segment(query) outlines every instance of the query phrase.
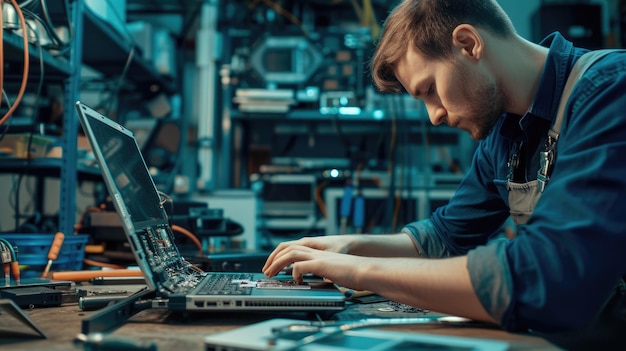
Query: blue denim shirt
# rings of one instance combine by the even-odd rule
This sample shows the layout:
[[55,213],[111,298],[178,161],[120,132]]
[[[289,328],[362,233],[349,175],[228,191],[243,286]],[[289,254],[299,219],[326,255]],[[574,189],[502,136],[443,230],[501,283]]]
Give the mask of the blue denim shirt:
[[539,166],[538,155],[557,110],[563,86],[574,63],[586,50],[576,48],[559,34],[555,32],[540,43],[550,49],[534,102],[525,116],[503,115],[488,137],[479,143],[468,173],[447,205],[436,210],[429,219],[409,224],[402,230],[411,234],[425,257],[443,257],[467,254],[469,275],[476,293],[484,307],[505,328],[510,330],[531,329],[542,331],[572,330],[589,324],[602,308],[621,276],[626,274],[626,145],[626,53],[612,53],[591,67],[580,80],[570,97],[556,151],[556,160],[550,180],[527,223],[516,227],[517,235],[513,240],[500,239],[496,234],[509,216],[507,181],[512,145],[522,140],[527,147],[519,182],[535,180]]

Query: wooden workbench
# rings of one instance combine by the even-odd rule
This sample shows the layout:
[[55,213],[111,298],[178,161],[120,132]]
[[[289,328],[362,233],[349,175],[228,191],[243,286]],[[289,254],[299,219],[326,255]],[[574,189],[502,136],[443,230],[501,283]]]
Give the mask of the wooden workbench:
[[[212,313],[194,314],[186,316],[163,309],[151,308],[138,313],[121,326],[106,333],[106,335],[154,343],[160,351],[172,350],[183,351],[204,351],[203,341],[206,336],[275,317],[303,319],[314,317],[304,314],[271,315],[263,313]],[[23,310],[30,320],[46,334],[47,338],[41,338],[34,332],[4,315],[0,315],[0,349],[16,351],[25,350],[83,350],[82,344],[75,342],[76,336],[80,334],[82,321],[98,311],[82,311],[76,303],[68,303],[58,307],[43,307]],[[541,338],[525,334],[510,333],[496,328],[482,327],[464,327],[433,325],[414,325],[408,326],[386,328],[396,331],[405,331],[502,340],[511,344],[511,350],[558,350],[554,345]],[[368,317],[413,317],[431,314],[431,312],[420,312],[401,310],[391,310],[388,303],[381,302],[372,304],[349,304],[347,309],[334,316],[341,320],[357,319]]]

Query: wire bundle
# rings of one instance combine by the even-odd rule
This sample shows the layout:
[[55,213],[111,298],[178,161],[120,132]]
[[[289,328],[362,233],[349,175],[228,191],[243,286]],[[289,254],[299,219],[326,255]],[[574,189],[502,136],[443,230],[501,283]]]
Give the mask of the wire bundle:
[[10,286],[11,271],[15,280],[17,285],[20,285],[20,271],[18,261],[16,248],[4,238],[0,238],[0,255],[3,265],[5,276],[5,285]]

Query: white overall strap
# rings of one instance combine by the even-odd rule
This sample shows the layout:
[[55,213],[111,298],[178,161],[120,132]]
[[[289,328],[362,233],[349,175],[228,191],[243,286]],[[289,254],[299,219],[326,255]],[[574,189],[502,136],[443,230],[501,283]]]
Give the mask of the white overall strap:
[[580,78],[589,67],[598,60],[610,53],[615,52],[626,51],[626,50],[610,49],[606,49],[602,50],[598,50],[587,52],[579,58],[573,67],[567,80],[562,93],[556,117],[552,126],[548,134],[551,137],[557,142],[559,135],[564,116],[566,106],[570,95],[575,85]]

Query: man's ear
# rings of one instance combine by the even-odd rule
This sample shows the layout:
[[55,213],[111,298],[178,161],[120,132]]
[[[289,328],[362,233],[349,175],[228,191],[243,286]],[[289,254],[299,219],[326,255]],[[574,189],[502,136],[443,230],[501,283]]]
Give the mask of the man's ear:
[[467,24],[461,24],[454,29],[452,36],[453,46],[459,49],[463,56],[477,60],[481,58],[484,48],[484,42],[482,36],[478,32],[475,27]]

